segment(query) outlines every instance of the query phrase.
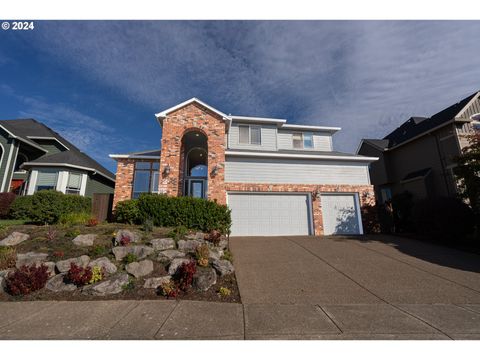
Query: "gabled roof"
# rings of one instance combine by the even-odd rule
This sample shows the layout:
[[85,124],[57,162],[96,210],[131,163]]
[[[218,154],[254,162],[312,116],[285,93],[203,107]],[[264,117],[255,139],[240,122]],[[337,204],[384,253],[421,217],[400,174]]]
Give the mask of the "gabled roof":
[[[96,172],[110,180],[115,181],[115,177],[112,173],[86,154],[82,152],[74,145],[57,133],[45,125],[33,119],[15,119],[13,120],[0,120],[0,126],[6,130],[10,135],[27,144],[41,150],[46,154],[32,161],[23,164],[22,167],[30,167],[34,165],[39,166],[61,166],[79,168]],[[66,151],[61,152],[54,154],[50,154],[38,144],[34,142],[34,139],[54,139],[66,148]]]

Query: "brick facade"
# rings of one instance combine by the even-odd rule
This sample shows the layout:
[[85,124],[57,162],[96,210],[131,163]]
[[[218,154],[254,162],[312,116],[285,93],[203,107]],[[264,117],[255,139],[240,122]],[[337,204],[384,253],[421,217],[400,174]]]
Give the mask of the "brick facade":
[[[200,131],[207,137],[208,149],[208,199],[215,201],[221,204],[226,204],[226,195],[224,183],[225,147],[225,132],[226,132],[224,120],[217,114],[196,103],[192,103],[171,113],[163,120],[162,135],[162,149],[160,161],[160,177],[159,192],[172,196],[178,196],[182,194],[182,187],[184,172],[184,155],[182,147],[182,139],[185,134],[191,131]],[[170,169],[170,173],[167,176],[164,171],[168,165]],[[212,172],[215,166],[217,167],[217,174],[213,176]]]
[[321,201],[320,196],[313,196],[317,193],[339,192],[350,193],[358,193],[361,207],[368,205],[375,205],[375,199],[373,187],[372,185],[330,185],[288,184],[266,184],[244,183],[225,183],[225,191],[231,191],[254,192],[289,192],[310,193],[312,200],[312,213],[314,229],[314,235],[323,235],[323,222]]
[[115,208],[116,204],[120,201],[131,199],[133,186],[134,166],[135,161],[131,159],[117,159],[117,167],[115,187],[114,193],[113,208]]

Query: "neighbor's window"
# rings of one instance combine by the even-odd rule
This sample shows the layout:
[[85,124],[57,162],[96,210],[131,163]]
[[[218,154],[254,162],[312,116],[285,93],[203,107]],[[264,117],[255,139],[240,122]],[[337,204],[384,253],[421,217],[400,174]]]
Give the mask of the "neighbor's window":
[[303,142],[302,133],[293,133],[293,148],[300,149],[304,148],[303,147]]
[[313,134],[311,133],[304,133],[303,136],[303,144],[305,149],[309,149],[313,148]]
[[261,126],[260,126],[239,125],[239,143],[242,144],[246,144],[261,145]]
[[250,129],[250,142],[251,144],[260,145],[261,143],[261,127],[259,126],[251,126]]
[[82,183],[82,174],[78,173],[74,173],[70,172],[69,175],[66,189],[65,193],[68,194],[75,194],[80,195],[80,191]]
[[306,133],[296,132],[295,134],[294,132],[292,136],[293,140],[293,148],[298,149],[312,149],[313,147],[313,134],[311,133]]
[[239,143],[242,144],[249,144],[249,126],[247,125],[239,125]]
[[54,189],[56,188],[58,176],[58,171],[52,170],[39,170],[38,173],[35,191]]
[[143,161],[139,161],[135,163],[135,167],[132,198],[137,199],[141,193],[157,192],[158,188],[159,180],[159,162]]

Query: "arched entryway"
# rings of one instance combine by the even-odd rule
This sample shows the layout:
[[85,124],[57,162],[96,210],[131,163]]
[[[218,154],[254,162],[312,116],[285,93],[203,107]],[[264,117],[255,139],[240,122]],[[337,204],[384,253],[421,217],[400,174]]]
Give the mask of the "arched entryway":
[[195,130],[191,130],[184,135],[182,139],[182,144],[183,164],[184,168],[183,175],[183,184],[182,188],[184,196],[191,196],[199,198],[207,198],[208,172],[208,150],[207,137],[202,132]]

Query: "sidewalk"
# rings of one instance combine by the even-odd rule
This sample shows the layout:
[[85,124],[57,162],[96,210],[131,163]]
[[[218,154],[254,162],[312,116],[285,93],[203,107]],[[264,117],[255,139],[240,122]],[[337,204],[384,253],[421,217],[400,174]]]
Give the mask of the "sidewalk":
[[476,339],[480,340],[480,305],[396,305],[380,304],[324,305],[236,304],[187,301],[106,301],[56,302],[52,301],[24,302],[0,302],[0,339],[227,339],[231,340],[244,339]]

